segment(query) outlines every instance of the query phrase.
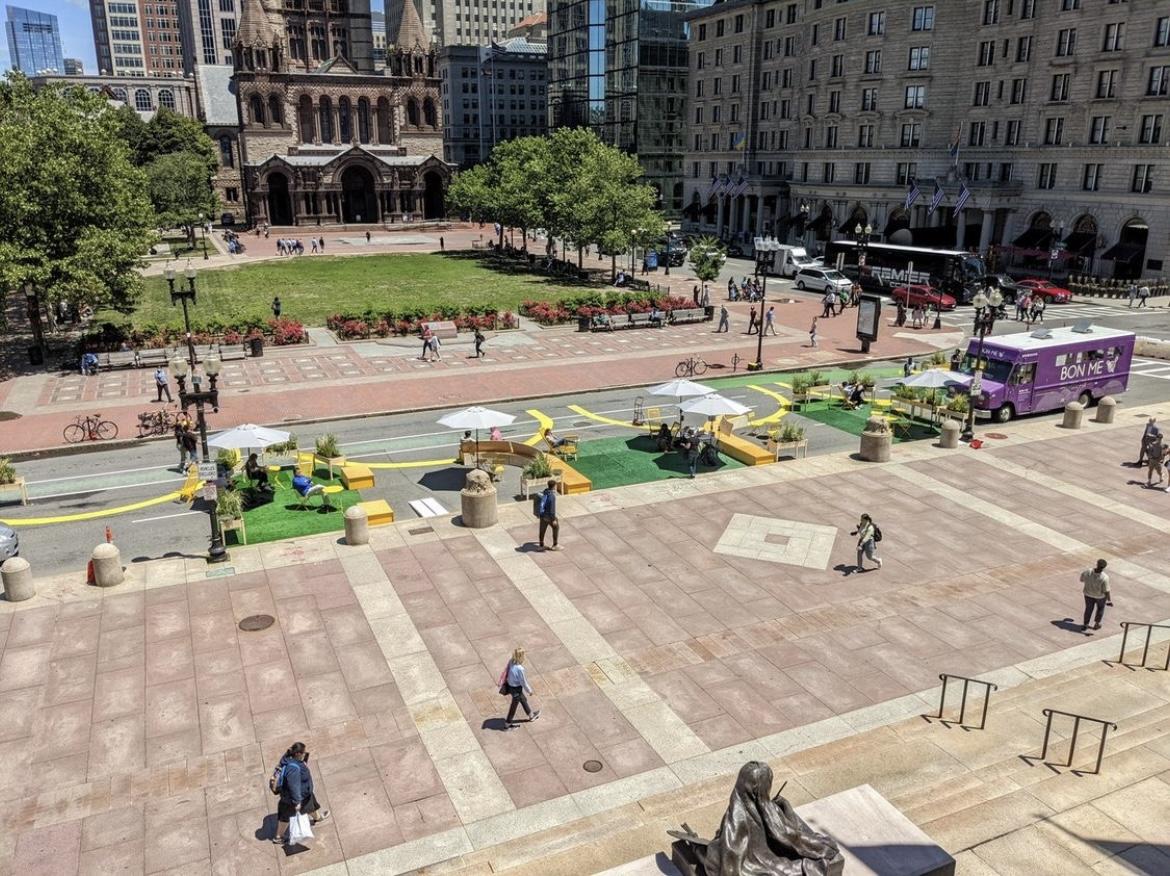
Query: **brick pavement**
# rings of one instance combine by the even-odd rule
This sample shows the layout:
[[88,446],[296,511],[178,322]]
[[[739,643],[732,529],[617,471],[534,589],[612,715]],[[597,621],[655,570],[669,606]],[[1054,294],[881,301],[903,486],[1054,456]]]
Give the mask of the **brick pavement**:
[[[1085,661],[1076,651],[1095,644],[1064,621],[1079,614],[1078,572],[1100,554],[1110,559],[1115,601],[1108,620],[1170,618],[1170,578],[1158,572],[1167,553],[1157,523],[1166,495],[1124,485],[1128,473],[1111,465],[1131,451],[1121,424],[1073,435],[1039,420],[1004,426],[1009,438],[984,451],[942,451],[922,443],[900,446],[891,465],[867,466],[843,455],[564,498],[562,553],[532,552],[533,525],[523,505],[505,506],[499,529],[469,533],[440,520],[375,529],[370,547],[349,548],[328,537],[234,549],[228,577],[210,577],[201,560],[177,558],[130,566],[128,583],[108,592],[87,591],[72,575],[40,582],[42,596],[22,605],[0,603],[1,786],[10,803],[0,847],[0,871],[107,872],[120,862],[135,870],[299,872],[347,859],[350,872],[400,872],[727,773],[749,756],[776,756],[926,710],[938,671],[1013,677]],[[310,744],[320,798],[336,812],[312,851],[288,855],[265,841],[273,810],[264,779],[284,748],[298,737]],[[504,733],[495,677],[514,644],[526,646],[541,720]],[[845,575],[860,496],[885,530],[882,571]],[[273,614],[277,624],[263,633],[238,632],[237,621],[258,611]],[[1094,506],[1077,498],[1087,487],[1107,497]],[[587,758],[602,761],[597,774],[580,768]]]

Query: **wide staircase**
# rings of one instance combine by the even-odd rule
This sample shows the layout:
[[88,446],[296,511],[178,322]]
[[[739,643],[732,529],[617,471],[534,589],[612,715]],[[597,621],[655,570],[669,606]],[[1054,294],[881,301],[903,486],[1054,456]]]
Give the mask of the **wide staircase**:
[[[962,681],[950,682],[943,718],[917,716],[769,761],[786,797],[796,806],[868,782],[956,859],[957,874],[1019,874],[1029,876],[1076,876],[1080,874],[1170,874],[1170,674],[1165,669],[1167,644],[1152,644],[1142,667],[1144,629],[1137,627],[1121,666],[1116,651],[1108,658],[991,692],[985,727],[981,729],[983,686],[970,683],[964,725],[958,723]],[[667,831],[686,821],[701,835],[711,835],[723,813],[738,765],[730,773],[428,868],[425,873],[482,874],[594,874],[663,851],[669,854]],[[1075,753],[1069,766],[1074,720],[1070,715],[1083,716],[1076,731]],[[1044,710],[1052,710],[1048,752],[1041,758],[1049,716]],[[1102,723],[1110,721],[1098,772]]]

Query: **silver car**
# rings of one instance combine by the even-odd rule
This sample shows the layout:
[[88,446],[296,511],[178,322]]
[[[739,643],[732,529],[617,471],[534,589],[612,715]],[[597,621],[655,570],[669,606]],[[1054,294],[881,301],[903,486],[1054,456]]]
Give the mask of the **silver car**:
[[847,293],[851,291],[853,283],[847,276],[835,270],[818,266],[816,267],[804,267],[796,274],[795,281],[796,288],[802,290],[809,289],[824,293],[832,292],[836,294]]
[[19,554],[19,540],[16,531],[12,528],[0,522],[0,563]]

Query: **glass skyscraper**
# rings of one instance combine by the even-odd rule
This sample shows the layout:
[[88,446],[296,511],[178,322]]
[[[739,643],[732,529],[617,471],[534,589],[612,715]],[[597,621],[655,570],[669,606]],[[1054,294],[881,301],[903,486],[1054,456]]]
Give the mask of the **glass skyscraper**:
[[549,0],[548,105],[550,127],[591,127],[604,141],[638,155],[647,181],[659,190],[663,210],[675,216],[683,209],[683,155],[685,148],[689,26],[683,16],[697,8],[711,5],[712,0]]
[[64,72],[64,62],[57,16],[18,7],[6,6],[6,31],[12,67],[30,76],[43,72],[51,71],[59,74]]

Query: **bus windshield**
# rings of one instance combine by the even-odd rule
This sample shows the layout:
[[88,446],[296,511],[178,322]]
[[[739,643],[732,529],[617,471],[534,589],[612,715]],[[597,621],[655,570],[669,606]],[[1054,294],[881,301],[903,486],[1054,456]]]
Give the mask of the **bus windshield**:
[[965,256],[962,260],[963,269],[966,280],[969,282],[973,280],[982,280],[986,274],[986,267],[982,258],[977,256]]

